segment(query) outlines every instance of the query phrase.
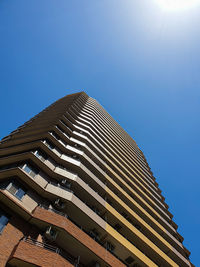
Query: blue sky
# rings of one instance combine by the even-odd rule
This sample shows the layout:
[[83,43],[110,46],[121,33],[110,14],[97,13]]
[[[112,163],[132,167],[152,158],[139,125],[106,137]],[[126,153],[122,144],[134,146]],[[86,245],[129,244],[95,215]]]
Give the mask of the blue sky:
[[191,259],[194,264],[198,265],[200,229],[200,181],[199,177],[200,125],[199,121],[200,109],[199,101],[200,97],[200,7],[173,13],[166,12],[157,5],[156,0],[31,0],[16,0],[10,1],[0,0],[0,9],[0,112],[1,138],[32,117],[53,102],[65,95],[83,90],[91,96],[97,99],[106,109],[136,141],[144,153],[169,205],[175,221],[179,226],[179,231],[185,239],[184,244],[191,252]]

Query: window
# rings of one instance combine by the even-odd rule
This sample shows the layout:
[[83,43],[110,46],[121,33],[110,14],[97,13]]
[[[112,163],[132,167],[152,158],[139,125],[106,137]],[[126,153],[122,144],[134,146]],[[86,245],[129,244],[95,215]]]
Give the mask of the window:
[[[58,140],[59,140],[59,136],[53,131],[49,133],[53,135],[51,136],[53,136]],[[57,128],[58,128],[58,127],[57,126]]]
[[128,215],[124,212],[121,213],[123,217],[127,219],[128,217]]
[[124,260],[129,264],[132,264],[130,263],[134,262],[134,260],[130,255],[129,257]]
[[50,150],[53,150],[55,148],[52,143],[51,143],[47,141],[45,141],[45,143]]
[[81,145],[80,145],[76,143],[73,145],[76,149],[81,150],[82,149]]
[[38,170],[37,170],[28,164],[26,164],[23,166],[23,170],[27,173],[33,178],[38,174]]
[[8,218],[4,213],[4,211],[3,213],[0,209],[0,232],[1,234],[4,228],[7,224],[9,219]]
[[70,189],[71,187],[71,183],[69,182],[65,179],[64,178],[61,182],[62,186],[67,187],[65,188]]
[[115,248],[113,244],[107,241],[106,244],[106,249],[111,252],[113,252]]
[[122,229],[122,226],[119,224],[115,224],[114,229],[118,231]]
[[[59,129],[63,134],[64,131],[60,126],[56,125],[57,129]],[[54,136],[57,138],[55,135]]]
[[[67,143],[62,140],[61,139],[55,132],[50,133],[59,141],[62,145],[67,146]],[[66,135],[69,139],[69,136],[65,133],[64,132],[59,126],[55,126],[60,130],[61,130],[64,135]]]
[[89,232],[89,234],[92,238],[98,242],[100,239],[98,231],[94,228],[94,229]]
[[[61,121],[72,133],[73,131],[62,119]],[[66,116],[64,116],[66,120],[70,121],[72,123]]]
[[39,152],[41,151],[36,151],[35,154],[43,163],[47,158],[47,156],[43,153]]
[[141,228],[143,227],[139,226],[141,225],[135,224],[134,225],[137,229],[141,231]]
[[22,200],[23,196],[25,195],[26,191],[17,181],[13,180],[14,181],[11,181],[8,185],[6,189],[13,195],[17,197],[18,199]]
[[92,206],[91,208],[96,214],[100,216],[100,211],[96,206]]
[[71,156],[70,154],[70,157],[79,161],[80,161],[80,159],[78,155],[75,154]]

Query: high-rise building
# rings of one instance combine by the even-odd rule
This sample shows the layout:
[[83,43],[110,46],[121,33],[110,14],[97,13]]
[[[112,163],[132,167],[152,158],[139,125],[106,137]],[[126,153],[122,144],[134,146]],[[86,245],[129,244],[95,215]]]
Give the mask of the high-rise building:
[[134,141],[96,101],[82,92],[66,96],[54,103],[3,139],[0,144],[0,266],[15,266],[19,267],[34,266],[44,266],[111,267],[167,266],[179,266],[183,267],[194,266],[190,263],[189,256],[190,252],[182,244],[183,238],[177,231],[177,226],[174,222],[155,179],[142,152]]

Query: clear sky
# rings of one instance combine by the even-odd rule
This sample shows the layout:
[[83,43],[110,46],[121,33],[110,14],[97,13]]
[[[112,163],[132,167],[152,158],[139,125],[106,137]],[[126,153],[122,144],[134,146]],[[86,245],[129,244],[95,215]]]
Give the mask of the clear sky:
[[200,266],[199,253],[200,225],[200,182],[199,175],[200,155],[200,43],[200,6],[186,10],[169,12],[159,6],[158,0],[24,0],[0,0],[0,139],[56,100],[68,94],[84,90],[88,94],[98,100],[106,109],[136,141],[144,153],[174,216],[174,220],[179,226],[179,231],[185,239],[184,244],[191,252],[191,260],[196,266]]

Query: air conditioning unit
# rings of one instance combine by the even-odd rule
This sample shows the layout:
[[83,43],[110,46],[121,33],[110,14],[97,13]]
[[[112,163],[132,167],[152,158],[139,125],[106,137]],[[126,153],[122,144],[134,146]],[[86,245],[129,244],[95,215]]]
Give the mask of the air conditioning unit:
[[64,202],[62,202],[59,198],[55,200],[54,205],[56,208],[60,209],[64,209],[66,205]]
[[45,236],[46,238],[52,241],[56,240],[56,238],[58,234],[58,233],[54,228],[53,230],[52,226],[50,226],[46,229]]

